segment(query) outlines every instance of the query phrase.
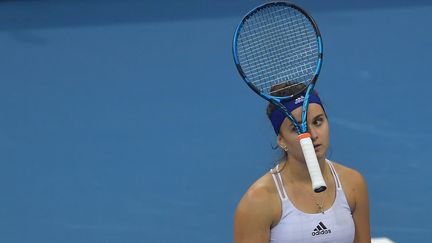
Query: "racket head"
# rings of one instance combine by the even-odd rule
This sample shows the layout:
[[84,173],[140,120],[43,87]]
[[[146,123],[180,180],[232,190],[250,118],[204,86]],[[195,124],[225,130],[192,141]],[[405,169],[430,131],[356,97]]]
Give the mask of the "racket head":
[[244,17],[235,30],[233,41],[233,55],[236,66],[243,79],[257,94],[270,101],[274,100],[278,101],[295,97],[306,90],[310,85],[314,85],[320,72],[323,53],[321,34],[313,18],[303,9],[293,4],[282,1],[276,1],[261,5],[252,10]]

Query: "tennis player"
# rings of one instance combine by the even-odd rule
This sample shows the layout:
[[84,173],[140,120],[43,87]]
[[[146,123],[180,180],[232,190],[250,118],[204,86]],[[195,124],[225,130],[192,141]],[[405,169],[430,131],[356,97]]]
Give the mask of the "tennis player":
[[[310,97],[310,101],[307,118],[308,127],[323,176],[327,185],[327,190],[316,194],[311,188],[311,182],[301,148],[297,138],[296,130],[288,119],[286,119],[283,111],[270,103],[267,108],[267,113],[277,136],[277,143],[284,152],[284,156],[277,166],[256,181],[248,190],[238,204],[234,219],[234,243],[267,243],[332,242],[336,243],[349,242],[363,243],[371,242],[370,231],[368,197],[367,186],[363,177],[358,171],[326,159],[326,154],[330,144],[329,139],[329,126],[326,113],[317,92],[312,92]],[[283,104],[292,112],[296,120],[300,122],[303,99],[303,96]]]

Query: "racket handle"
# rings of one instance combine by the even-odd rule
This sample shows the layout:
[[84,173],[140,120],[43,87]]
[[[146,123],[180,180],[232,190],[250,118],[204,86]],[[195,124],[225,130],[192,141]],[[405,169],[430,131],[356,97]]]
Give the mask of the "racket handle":
[[313,144],[309,133],[303,133],[298,136],[298,139],[301,145],[309,173],[311,179],[312,185],[313,190],[318,193],[324,191],[327,187],[323,178],[317,158]]

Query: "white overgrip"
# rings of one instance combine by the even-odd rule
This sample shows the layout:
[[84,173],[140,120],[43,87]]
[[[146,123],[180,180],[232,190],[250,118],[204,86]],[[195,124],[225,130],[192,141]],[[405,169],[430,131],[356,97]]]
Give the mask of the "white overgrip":
[[325,190],[326,189],[326,185],[320,169],[320,168],[315,151],[311,138],[309,133],[304,133],[298,136],[305,159],[311,180],[312,184],[312,187],[315,192],[320,192]]

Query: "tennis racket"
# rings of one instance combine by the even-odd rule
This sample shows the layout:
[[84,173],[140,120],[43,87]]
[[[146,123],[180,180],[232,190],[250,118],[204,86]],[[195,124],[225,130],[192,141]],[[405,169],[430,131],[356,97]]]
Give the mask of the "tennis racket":
[[[233,56],[238,71],[245,82],[254,92],[283,110],[296,129],[312,183],[312,187],[315,192],[322,192],[327,188],[323,178],[307,126],[307,112],[309,101],[309,94],[313,89],[318,77],[322,63],[323,51],[322,42],[319,30],[313,18],[303,9],[293,4],[281,1],[267,3],[257,7],[251,11],[244,17],[235,30],[233,41]],[[304,95],[304,101],[302,106],[301,125],[281,102],[298,98],[300,95]]]

